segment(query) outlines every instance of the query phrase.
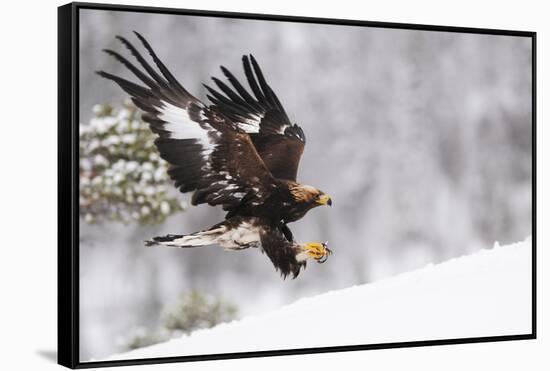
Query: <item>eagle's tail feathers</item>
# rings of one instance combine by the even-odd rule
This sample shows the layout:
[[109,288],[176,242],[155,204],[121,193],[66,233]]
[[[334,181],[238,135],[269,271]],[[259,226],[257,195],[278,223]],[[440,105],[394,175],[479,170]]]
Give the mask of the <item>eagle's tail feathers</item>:
[[145,241],[146,246],[158,245],[183,248],[188,248],[199,247],[216,244],[219,238],[226,230],[225,226],[216,226],[208,230],[201,231],[186,235],[177,235],[171,234],[163,236],[154,237],[150,240]]

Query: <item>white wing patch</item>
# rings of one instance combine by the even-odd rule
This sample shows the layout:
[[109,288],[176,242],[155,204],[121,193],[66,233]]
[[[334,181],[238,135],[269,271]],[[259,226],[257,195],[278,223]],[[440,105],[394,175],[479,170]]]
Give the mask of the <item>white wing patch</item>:
[[250,114],[248,118],[244,119],[242,122],[236,123],[239,128],[247,133],[258,133],[260,129],[260,123],[264,116],[264,114]]
[[163,126],[164,129],[170,132],[170,138],[175,139],[196,139],[203,148],[204,155],[207,156],[214,150],[214,144],[208,136],[208,132],[213,129],[208,123],[204,121],[200,123],[192,120],[185,109],[163,101],[163,105],[159,108],[160,112],[158,116],[161,120],[166,122]]
[[[249,116],[243,120],[237,123],[237,127],[247,133],[259,133],[261,120],[266,116],[262,113],[258,114],[249,114]],[[285,130],[291,125],[283,124],[277,131],[278,134],[285,135]],[[301,140],[303,140],[298,135],[292,135]]]
[[284,125],[280,127],[278,133],[282,135],[285,135],[285,131],[287,127],[288,129],[289,125]]

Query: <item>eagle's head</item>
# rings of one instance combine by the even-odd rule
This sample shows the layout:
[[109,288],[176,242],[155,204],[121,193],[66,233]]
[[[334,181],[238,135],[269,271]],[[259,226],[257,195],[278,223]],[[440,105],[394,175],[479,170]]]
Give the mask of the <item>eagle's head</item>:
[[306,204],[310,208],[325,205],[330,206],[332,205],[332,201],[330,197],[322,191],[314,187],[307,185],[298,184],[296,183],[289,188],[291,194],[295,201],[302,204]]

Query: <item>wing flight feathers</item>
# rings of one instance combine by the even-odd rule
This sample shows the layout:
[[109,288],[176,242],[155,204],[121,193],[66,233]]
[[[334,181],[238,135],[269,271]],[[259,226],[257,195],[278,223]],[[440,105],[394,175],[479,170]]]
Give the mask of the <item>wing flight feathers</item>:
[[117,37],[127,48],[143,69],[139,68],[117,52],[110,50],[104,50],[132,72],[145,86],[140,85],[115,75],[99,70],[98,75],[113,81],[129,94],[136,105],[144,111],[143,120],[149,124],[152,131],[159,135],[155,142],[162,158],[170,164],[169,174],[181,192],[195,191],[192,200],[193,204],[207,203],[211,205],[222,205],[225,210],[230,210],[240,204],[243,199],[259,202],[268,196],[274,179],[257,152],[249,136],[225,115],[212,107],[208,107],[190,94],[176,79],[155,53],[149,44],[140,34],[136,35],[152,58],[160,73],[156,71],[130,42],[121,36]]
[[259,65],[254,57],[245,55],[242,59],[244,72],[251,94],[226,67],[221,66],[222,73],[226,77],[228,84],[214,77],[212,79],[218,90],[205,85],[209,93],[208,98],[213,104],[214,108],[228,117],[237,124],[239,128],[249,134],[258,153],[274,177],[295,181],[300,160],[305,144],[305,136],[303,130],[297,125],[291,123],[279,99],[267,82]]

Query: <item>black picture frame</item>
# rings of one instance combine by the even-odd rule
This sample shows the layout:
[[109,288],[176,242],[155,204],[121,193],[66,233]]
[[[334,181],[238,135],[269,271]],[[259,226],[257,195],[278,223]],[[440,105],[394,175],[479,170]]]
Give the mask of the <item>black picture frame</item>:
[[[85,368],[211,360],[334,352],[456,344],[536,339],[536,287],[536,92],[536,32],[523,31],[457,27],[320,18],[181,9],[90,3],[72,3],[58,7],[58,363],[69,368]],[[403,342],[346,346],[342,345],[320,348],[293,349],[193,356],[168,357],[111,361],[83,362],[79,360],[79,202],[78,126],[79,110],[79,11],[83,9],[109,10],[148,13],[156,13],[291,22],[416,30],[440,31],[462,33],[517,36],[530,38],[532,42],[532,165],[533,173],[532,196],[532,330],[530,334]]]

